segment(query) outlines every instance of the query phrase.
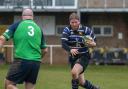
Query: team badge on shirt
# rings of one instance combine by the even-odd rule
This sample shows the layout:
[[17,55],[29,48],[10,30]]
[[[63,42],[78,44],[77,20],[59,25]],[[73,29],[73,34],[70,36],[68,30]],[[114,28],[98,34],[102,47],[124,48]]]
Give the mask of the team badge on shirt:
[[79,32],[79,35],[82,36],[85,34],[83,32]]

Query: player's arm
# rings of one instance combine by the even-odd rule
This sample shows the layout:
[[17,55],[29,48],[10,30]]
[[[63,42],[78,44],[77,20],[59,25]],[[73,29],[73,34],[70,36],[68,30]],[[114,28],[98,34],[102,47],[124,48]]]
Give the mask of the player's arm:
[[62,40],[62,48],[65,49],[65,50],[73,55],[75,55],[79,53],[78,50],[79,49],[72,49],[69,47],[68,36],[69,36],[68,33],[67,29],[64,29],[61,40]]
[[6,40],[4,36],[2,34],[0,37],[0,48],[2,48]]
[[87,32],[87,36],[88,34],[89,38],[88,37],[86,43],[88,47],[95,47],[96,45],[96,38],[93,32],[89,27]]
[[6,30],[0,37],[0,47],[2,47],[4,45],[5,41],[6,41],[13,37],[15,31],[20,22],[21,21],[15,23],[8,27],[10,28],[6,29]]
[[43,31],[42,34],[41,43],[42,55],[42,59],[48,51],[47,45],[45,39],[44,38]]
[[68,52],[70,52],[71,49],[70,48],[68,45],[68,42],[66,40],[62,39],[62,48],[66,50]]
[[41,51],[42,55],[41,58],[42,58],[41,62],[43,62],[43,59],[46,54],[48,51],[48,49],[45,41],[44,38],[43,34],[42,34],[41,47]]
[[48,48],[46,48],[42,49],[43,58],[48,51]]
[[79,53],[78,50],[79,49],[72,49],[68,46],[68,42],[66,40],[62,39],[62,48],[63,48],[68,52],[69,52],[73,55],[75,55]]
[[62,47],[64,49],[68,52],[70,52],[71,49],[70,48],[68,44],[69,44],[68,40],[68,36],[69,37],[67,28],[66,27],[63,31],[61,39]]

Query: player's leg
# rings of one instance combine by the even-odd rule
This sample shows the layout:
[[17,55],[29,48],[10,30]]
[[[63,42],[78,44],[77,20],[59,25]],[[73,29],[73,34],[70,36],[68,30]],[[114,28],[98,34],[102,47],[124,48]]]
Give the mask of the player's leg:
[[35,87],[35,85],[31,83],[27,82],[25,82],[25,89],[34,89]]
[[71,71],[72,77],[74,79],[78,79],[79,77],[79,75],[83,69],[81,65],[77,63],[76,63]]
[[79,82],[80,86],[81,86],[87,89],[93,89],[93,85],[87,80],[85,80],[84,76],[84,72],[86,69],[89,63],[89,59],[88,61],[89,55],[87,54],[83,56],[82,55],[81,59],[79,59],[78,63],[81,65],[83,70],[82,71],[79,76]]
[[77,63],[76,63],[72,69],[71,71],[72,77],[72,89],[78,89],[79,83],[79,79],[78,81],[79,75],[81,72],[83,70],[81,65]]
[[99,89],[99,88],[93,85],[89,80],[85,80],[84,75],[84,73],[83,73],[81,74],[80,74],[79,78],[79,82],[80,86],[86,89]]
[[26,78],[25,79],[25,89],[34,89],[34,85],[35,86],[38,75],[38,74],[40,67],[40,62],[32,61],[28,63],[30,67],[30,71],[28,73]]
[[85,56],[84,54],[78,62],[82,67],[83,69],[79,76],[79,84],[86,89],[100,89],[98,88],[91,83],[90,81],[86,80],[85,80],[84,76],[84,72],[86,69],[89,63],[90,56],[88,55],[90,54],[86,54]]
[[82,86],[86,83],[85,82],[84,73],[83,73],[79,75],[79,85]]
[[14,83],[15,82],[10,81],[6,79],[5,82],[5,89],[18,89]]
[[15,61],[11,64],[11,65],[6,77],[5,84],[5,89],[18,89],[16,86],[17,83],[22,83],[22,79],[21,75],[22,77],[21,68],[20,70],[21,66],[20,68],[22,62],[19,60]]

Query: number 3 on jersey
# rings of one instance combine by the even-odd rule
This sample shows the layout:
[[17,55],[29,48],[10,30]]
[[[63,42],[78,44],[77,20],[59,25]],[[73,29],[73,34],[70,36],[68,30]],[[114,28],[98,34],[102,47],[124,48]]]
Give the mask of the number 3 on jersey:
[[28,32],[29,37],[30,36],[34,36],[34,27],[32,26],[28,26],[29,31]]

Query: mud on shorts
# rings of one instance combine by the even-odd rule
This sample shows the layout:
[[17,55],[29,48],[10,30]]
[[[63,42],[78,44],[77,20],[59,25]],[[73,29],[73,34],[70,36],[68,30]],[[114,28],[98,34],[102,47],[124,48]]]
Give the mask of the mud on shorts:
[[38,73],[40,66],[40,62],[38,61],[32,61],[20,59],[15,59],[15,60],[11,65],[6,77],[6,79],[11,81],[15,83],[16,84],[20,84],[24,82],[29,82],[33,84],[35,84],[37,79]]

